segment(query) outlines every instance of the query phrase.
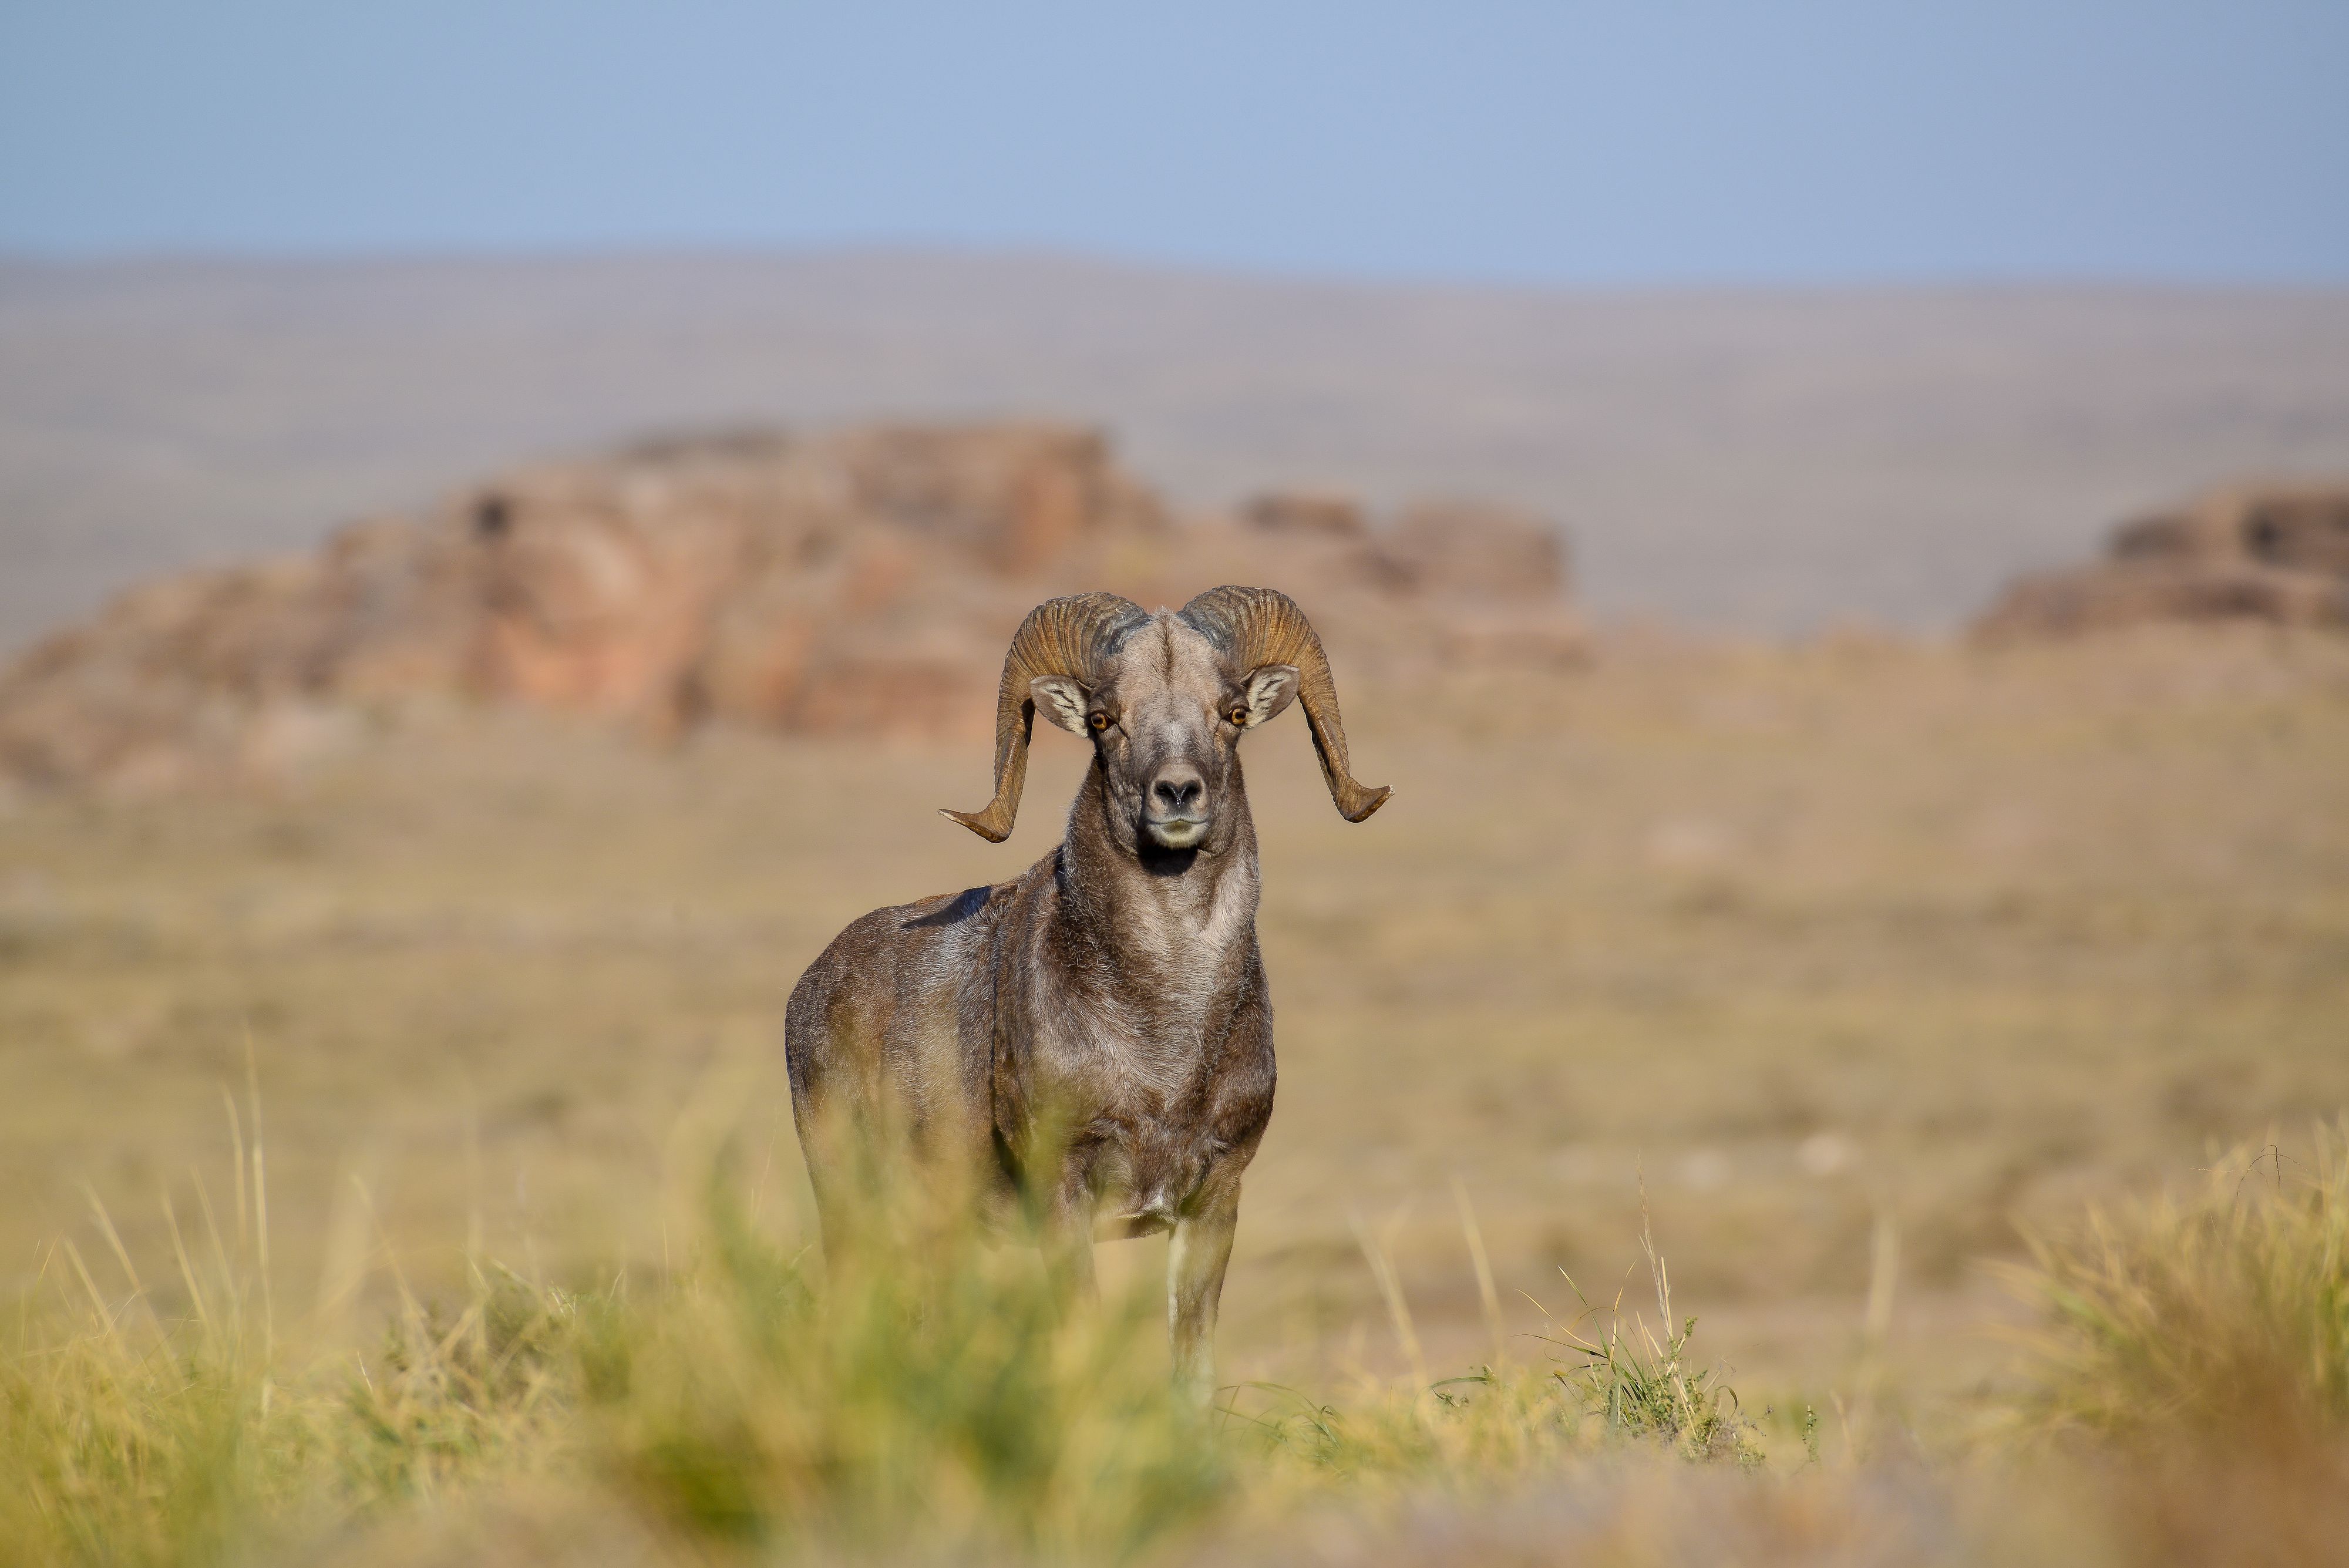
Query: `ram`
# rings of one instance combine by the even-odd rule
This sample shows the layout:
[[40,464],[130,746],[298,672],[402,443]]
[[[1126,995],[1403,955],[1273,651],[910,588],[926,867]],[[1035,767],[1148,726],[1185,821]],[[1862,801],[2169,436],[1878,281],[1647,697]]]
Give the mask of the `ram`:
[[829,1245],[844,1223],[838,1127],[875,1127],[887,1112],[916,1147],[977,1161],[992,1190],[1040,1195],[1051,1241],[1089,1286],[1092,1240],[1170,1231],[1169,1314],[1174,1376],[1197,1397],[1213,1392],[1213,1334],[1246,1170],[1268,1122],[1276,1085],[1272,1015],[1254,923],[1260,894],[1257,847],[1237,749],[1242,736],[1300,701],[1333,803],[1347,821],[1362,822],[1391,794],[1354,782],[1330,667],[1319,638],[1294,601],[1270,589],[1223,587],[1156,614],[1105,592],[1050,600],[1027,616],[1007,654],[997,705],[994,800],[981,812],[943,814],[994,843],[1009,836],[1020,799],[1035,713],[1090,742],[1094,753],[1059,846],[1014,880],[868,913],[843,930],[798,981],[786,1011],[786,1049],[794,1113]]

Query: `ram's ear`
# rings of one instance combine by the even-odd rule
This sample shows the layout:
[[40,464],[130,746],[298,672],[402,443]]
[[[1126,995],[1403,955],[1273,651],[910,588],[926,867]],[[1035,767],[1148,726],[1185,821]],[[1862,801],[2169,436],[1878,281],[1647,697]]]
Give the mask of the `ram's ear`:
[[1255,728],[1286,710],[1299,691],[1299,673],[1296,665],[1273,664],[1260,667],[1250,673],[1246,683],[1245,699],[1247,715],[1245,727]]
[[1036,677],[1030,681],[1030,691],[1038,711],[1057,726],[1075,735],[1090,738],[1088,723],[1089,698],[1083,688],[1074,680],[1062,675],[1048,674]]

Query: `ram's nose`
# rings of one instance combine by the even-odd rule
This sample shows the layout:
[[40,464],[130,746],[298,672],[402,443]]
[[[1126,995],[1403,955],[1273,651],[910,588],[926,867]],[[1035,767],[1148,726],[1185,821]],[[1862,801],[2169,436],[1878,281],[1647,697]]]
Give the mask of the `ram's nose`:
[[1153,816],[1163,819],[1197,817],[1205,811],[1206,780],[1196,768],[1185,763],[1169,765],[1161,769],[1152,785],[1150,806]]
[[1163,766],[1153,778],[1145,805],[1143,826],[1151,840],[1164,849],[1192,849],[1203,843],[1210,826],[1205,777],[1195,765],[1175,762]]

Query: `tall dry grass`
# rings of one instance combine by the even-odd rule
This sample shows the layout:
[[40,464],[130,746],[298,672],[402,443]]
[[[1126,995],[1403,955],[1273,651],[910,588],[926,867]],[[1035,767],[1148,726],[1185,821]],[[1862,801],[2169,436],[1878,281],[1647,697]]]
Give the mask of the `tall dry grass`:
[[2092,1209],[2072,1234],[2034,1241],[2033,1263],[2009,1271],[2040,1316],[2027,1340],[2031,1376],[2003,1412],[1999,1451],[2085,1462],[2085,1493],[2110,1522],[2105,1533],[2122,1563],[2286,1565],[2341,1563],[2349,1535],[2349,1124],[2318,1131],[2303,1154],[2272,1140],[2224,1152],[2187,1191]]
[[[0,1540],[26,1564],[215,1565],[348,1559],[407,1563],[429,1536],[441,1563],[507,1558],[490,1520],[500,1508],[574,1521],[556,1560],[585,1564],[809,1561],[1112,1563],[1174,1558],[1286,1560],[1314,1530],[1381,1561],[1381,1531],[1419,1521],[1407,1561],[1449,1562],[1481,1541],[1536,1561],[1708,1562],[1712,1530],[1750,1531],[1753,1562],[2317,1562],[2338,1524],[2349,1342],[2349,1179],[2336,1133],[2304,1161],[2248,1147],[2217,1162],[2198,1193],[2092,1213],[2074,1237],[2043,1241],[2023,1282],[2044,1314],[2009,1438],[2073,1437],[2064,1483],[2089,1504],[2068,1511],[2033,1468],[1821,1459],[1815,1442],[1783,1442],[1774,1460],[1715,1369],[1698,1363],[1652,1240],[1644,1258],[1654,1301],[1565,1314],[1538,1355],[1336,1396],[1252,1383],[1195,1408],[1169,1386],[1155,1283],[1090,1300],[1073,1291],[1024,1205],[988,1218],[951,1172],[871,1167],[844,1194],[849,1222],[829,1259],[768,1212],[724,1157],[709,1160],[673,1263],[565,1288],[475,1259],[461,1297],[419,1300],[384,1262],[391,1309],[371,1338],[337,1337],[333,1311],[290,1312],[273,1282],[265,1159],[242,1144],[221,1204],[197,1181],[169,1205],[177,1279],[143,1281],[97,1204],[85,1245],[60,1242],[0,1367]],[[1394,1332],[1413,1342],[1408,1303],[1396,1291]]]
[[103,1206],[91,1199],[93,1228],[108,1245],[95,1266],[70,1238],[50,1249],[38,1282],[19,1304],[16,1340],[0,1357],[0,1466],[16,1483],[0,1489],[0,1535],[25,1563],[200,1564],[240,1562],[283,1544],[352,1526],[399,1505],[440,1499],[489,1470],[542,1467],[563,1446],[559,1424],[574,1302],[477,1261],[469,1296],[452,1314],[413,1295],[392,1270],[398,1304],[371,1342],[333,1343],[326,1299],[300,1324],[282,1322],[271,1261],[266,1158],[257,1138],[248,1145],[231,1105],[235,1149],[222,1207],[199,1174],[184,1190],[189,1216],[168,1191],[162,1199],[177,1277],[149,1287]]
[[99,1256],[61,1241],[0,1366],[1,1532],[24,1563],[195,1565],[282,1560],[465,1512],[519,1488],[614,1514],[654,1557],[1123,1563],[1149,1554],[1217,1520],[1433,1486],[1485,1488],[1618,1447],[1759,1462],[1760,1448],[1726,1392],[1689,1356],[1687,1324],[1655,1336],[1612,1310],[1564,1322],[1561,1356],[1355,1392],[1343,1403],[1270,1385],[1232,1386],[1207,1409],[1177,1395],[1167,1377],[1161,1293],[1153,1282],[1092,1300],[1056,1265],[1030,1203],[991,1215],[949,1171],[872,1167],[835,1195],[848,1221],[830,1257],[759,1212],[726,1158],[713,1159],[675,1264],[566,1289],[475,1258],[459,1300],[419,1300],[385,1263],[394,1305],[374,1339],[339,1337],[332,1313],[285,1314],[272,1285],[265,1159],[241,1143],[222,1213],[196,1182],[189,1231],[168,1199],[180,1277],[152,1289],[93,1202]]
[[2019,1408],[2037,1432],[2085,1432],[2136,1442],[2205,1433],[2233,1442],[2262,1438],[2296,1444],[2349,1438],[2349,1125],[2318,1130],[2303,1158],[2273,1142],[2232,1149],[2212,1162],[2197,1189],[2119,1208],[2092,1207],[2076,1235],[2035,1241],[2033,1263],[2011,1275],[2044,1312],[2043,1326],[2028,1339],[2037,1359],[2033,1390]]

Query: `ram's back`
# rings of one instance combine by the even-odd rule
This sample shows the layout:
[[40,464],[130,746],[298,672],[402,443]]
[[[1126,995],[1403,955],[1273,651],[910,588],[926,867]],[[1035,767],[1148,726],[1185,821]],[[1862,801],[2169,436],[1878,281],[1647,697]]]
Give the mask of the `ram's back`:
[[987,1123],[996,947],[1024,878],[874,910],[848,925],[802,974],[790,998],[785,1019],[785,1050],[796,1119],[803,1143],[826,1118],[903,1117],[916,1137],[950,1121],[979,1133]]

